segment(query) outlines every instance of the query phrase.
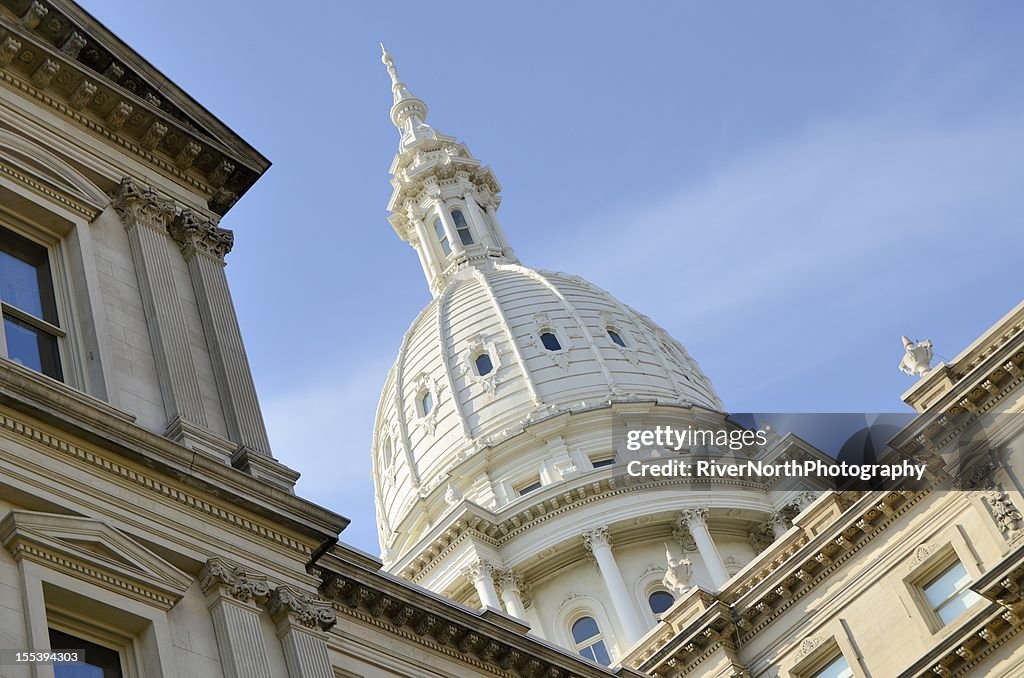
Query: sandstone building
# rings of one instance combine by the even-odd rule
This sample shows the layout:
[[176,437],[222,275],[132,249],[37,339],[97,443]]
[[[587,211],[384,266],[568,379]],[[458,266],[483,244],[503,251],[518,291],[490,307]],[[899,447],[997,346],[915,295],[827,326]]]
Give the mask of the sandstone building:
[[[106,678],[313,678],[397,676],[759,676],[1020,675],[1022,535],[1018,419],[1008,415],[988,439],[995,451],[987,464],[933,472],[970,480],[970,490],[841,492],[776,483],[727,488],[630,481],[612,433],[619,424],[649,417],[732,426],[710,381],[682,347],[651,321],[580,278],[530,269],[519,263],[497,216],[500,186],[463,145],[426,124],[426,106],[401,84],[390,58],[395,122],[402,131],[390,208],[395,229],[416,248],[434,299],[410,330],[381,400],[372,440],[383,561],[338,542],[347,519],[294,495],[297,474],[271,451],[223,269],[235,237],[220,222],[270,163],[71,0],[0,0],[0,545],[0,675],[11,678],[83,676],[60,664],[20,662],[5,650],[85,649],[91,675]],[[896,442],[899,448],[941,460],[943,450],[994,411],[1020,412],[1024,317],[1021,305],[950,364],[927,372],[906,397],[920,414]],[[755,451],[764,459],[821,454],[789,434]]]

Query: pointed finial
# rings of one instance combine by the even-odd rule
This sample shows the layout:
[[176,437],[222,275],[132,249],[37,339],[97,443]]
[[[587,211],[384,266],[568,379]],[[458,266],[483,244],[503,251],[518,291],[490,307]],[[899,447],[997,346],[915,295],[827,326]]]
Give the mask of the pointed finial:
[[402,149],[420,139],[436,139],[436,132],[426,123],[427,107],[423,101],[411,93],[399,77],[392,57],[381,41],[381,61],[385,66],[390,77],[393,96],[393,105],[391,111],[392,122],[402,131]]

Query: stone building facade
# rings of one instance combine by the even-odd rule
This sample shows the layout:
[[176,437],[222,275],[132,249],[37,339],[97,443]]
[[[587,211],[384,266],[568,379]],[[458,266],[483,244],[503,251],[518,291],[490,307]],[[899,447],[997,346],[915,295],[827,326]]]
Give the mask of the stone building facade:
[[[235,237],[220,221],[269,166],[267,160],[70,0],[0,0],[0,545],[0,649],[80,649],[103,678],[291,678],[477,676],[536,678],[675,675],[816,675],[842,657],[857,676],[1020,674],[1021,490],[1008,453],[964,492],[833,493],[781,485],[742,488],[728,497],[665,482],[631,485],[607,441],[608,416],[728,423],[721,400],[691,357],[655,324],[578,277],[534,271],[519,264],[497,217],[500,186],[464,146],[426,125],[426,107],[391,72],[402,145],[396,161],[392,224],[418,251],[434,300],[411,330],[383,397],[373,439],[382,561],[338,541],[347,520],[294,494],[296,475],[270,449],[223,268]],[[988,411],[1020,411],[1024,307],[1020,307],[949,365],[926,373],[906,398],[921,414],[896,442],[935,453]],[[976,598],[955,590],[966,611],[946,622],[919,593],[955,562],[963,564]],[[60,665],[22,662],[3,651],[0,675],[17,678],[67,675]],[[758,452],[763,458],[820,455],[794,436],[781,436]],[[603,645],[576,643],[571,628],[591,611]],[[997,431],[1000,450],[1020,451],[1012,418]]]

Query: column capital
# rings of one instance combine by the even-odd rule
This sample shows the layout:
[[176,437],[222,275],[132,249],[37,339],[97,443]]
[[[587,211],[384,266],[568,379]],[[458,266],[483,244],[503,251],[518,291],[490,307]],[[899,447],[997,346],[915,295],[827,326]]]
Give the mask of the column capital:
[[266,601],[270,593],[270,587],[266,577],[223,559],[215,557],[208,560],[206,564],[201,571],[198,578],[201,590],[207,595],[214,593],[227,596],[243,603],[260,603]]
[[601,547],[610,548],[611,544],[611,538],[607,526],[601,526],[585,531],[581,536],[585,547],[588,551],[592,552]]
[[267,602],[267,608],[275,622],[280,625],[299,626],[309,629],[327,631],[335,625],[337,619],[331,602],[309,593],[285,585],[275,588]]
[[489,578],[493,579],[494,575],[498,570],[494,563],[483,559],[479,559],[466,566],[459,572],[474,582],[482,579]]
[[524,581],[520,573],[513,570],[504,570],[498,572],[498,581],[502,592],[509,591],[521,592],[524,587]]
[[183,209],[167,226],[168,232],[187,258],[198,253],[222,262],[226,254],[230,252],[233,246],[233,232],[227,229],[220,228],[212,219],[189,209]]
[[161,231],[165,230],[178,211],[177,205],[171,200],[160,195],[149,186],[140,183],[129,177],[124,177],[112,195],[112,205],[128,230],[138,224],[143,224]]
[[699,507],[701,508],[688,508],[680,511],[678,517],[677,524],[684,525],[688,527],[697,524],[706,524],[707,518],[709,512],[707,508]]

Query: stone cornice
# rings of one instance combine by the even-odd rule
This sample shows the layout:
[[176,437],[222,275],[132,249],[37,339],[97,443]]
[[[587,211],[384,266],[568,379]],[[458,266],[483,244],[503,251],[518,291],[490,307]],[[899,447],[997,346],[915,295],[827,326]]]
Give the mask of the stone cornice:
[[[313,552],[309,545],[287,533],[293,531],[319,542],[334,539],[349,522],[346,518],[253,478],[245,473],[135,425],[130,417],[93,398],[37,373],[5,360],[0,360],[0,404],[96,445],[109,453],[102,456],[32,424],[30,419],[0,415],[0,426],[10,434],[21,436],[30,444],[39,445],[88,465],[97,473],[109,474],[130,483],[140,492],[155,493],[219,522],[224,523],[308,556]],[[152,474],[117,461],[118,454],[152,469]],[[241,511],[227,510],[210,502],[211,495],[238,507]],[[265,522],[256,522],[244,513],[250,512]],[[186,491],[181,482],[195,489]]]
[[[388,575],[365,569],[346,560],[342,549],[319,560],[313,572],[322,579],[321,594],[334,601],[338,613],[425,646],[471,666],[483,674],[529,678],[605,677],[615,675],[609,670],[584,661],[568,652],[525,634],[521,623],[495,611],[473,612],[442,597],[410,585]],[[638,675],[626,668],[617,675]]]
[[36,1],[21,16],[12,10],[13,0],[1,0],[0,5],[0,80],[122,148],[151,166],[206,195],[212,210],[221,215],[250,187],[269,166],[269,162],[152,68],[108,31],[76,7],[53,0],[45,7]]

